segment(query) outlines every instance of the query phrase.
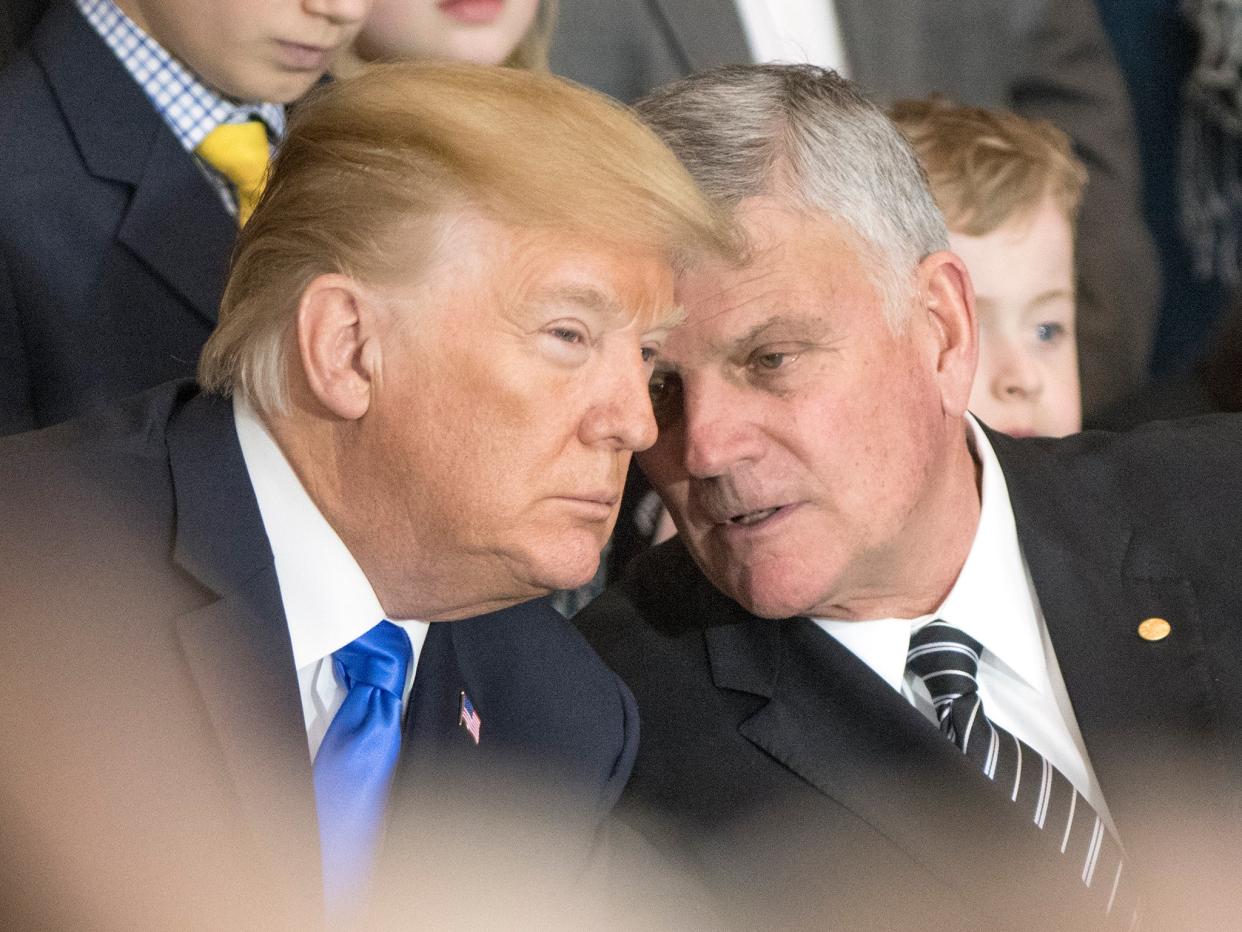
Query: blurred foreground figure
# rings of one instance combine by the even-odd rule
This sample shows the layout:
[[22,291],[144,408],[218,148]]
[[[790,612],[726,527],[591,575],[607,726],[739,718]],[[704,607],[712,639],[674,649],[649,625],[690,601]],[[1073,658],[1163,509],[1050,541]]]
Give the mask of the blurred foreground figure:
[[[201,384],[171,383],[85,420],[7,440],[0,449],[0,653],[9,672],[0,688],[0,729],[13,749],[0,770],[1,905],[16,925],[179,928],[302,926],[326,906],[330,921],[355,918],[376,875],[386,909],[445,886],[484,898],[492,880],[487,840],[474,849],[471,884],[436,873],[462,869],[436,842],[436,829],[483,840],[492,806],[554,825],[557,877],[582,864],[631,767],[638,732],[632,697],[540,595],[590,579],[614,519],[631,453],[655,440],[647,379],[671,320],[673,270],[699,251],[728,248],[727,229],[659,139],[616,104],[549,76],[468,66],[391,65],[326,88],[296,116],[265,195],[241,237],[216,332],[203,353]],[[384,837],[419,860],[395,877],[385,873]],[[506,856],[529,842],[510,832],[493,837]],[[466,818],[445,820],[435,806],[441,791]]]
[[1242,752],[1242,579],[1234,557],[1242,525],[1242,419],[1208,419],[1121,436],[1087,434],[1061,441],[1008,438],[985,429],[965,413],[978,354],[973,292],[911,150],[885,117],[837,75],[807,66],[737,66],[695,76],[647,97],[638,107],[713,198],[732,209],[749,240],[746,261],[711,263],[678,279],[687,320],[666,342],[652,387],[660,438],[639,460],[675,519],[679,537],[637,558],[622,581],[577,617],[583,632],[635,692],[644,728],[625,811],[657,844],[694,862],[744,926],[1019,928],[1209,927],[1214,908],[1236,918],[1236,838]]

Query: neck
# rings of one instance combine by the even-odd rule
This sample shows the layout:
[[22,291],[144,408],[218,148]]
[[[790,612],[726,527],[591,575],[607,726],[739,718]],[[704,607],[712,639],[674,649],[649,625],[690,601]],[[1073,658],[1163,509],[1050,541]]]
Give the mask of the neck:
[[494,612],[548,594],[547,590],[517,581],[475,555],[451,552],[431,529],[414,527],[395,500],[389,498],[393,472],[377,469],[356,435],[356,423],[300,409],[286,417],[268,419],[269,429],[314,505],[340,538],[370,583],[389,620],[448,621]]
[[817,615],[848,620],[917,617],[935,612],[951,591],[967,559],[978,528],[981,509],[980,481],[981,468],[968,441],[969,426],[959,419],[953,441],[945,445],[945,453],[930,466],[930,494],[920,502],[903,527],[896,552],[884,554],[873,569],[874,585],[862,588],[847,601],[815,610]]

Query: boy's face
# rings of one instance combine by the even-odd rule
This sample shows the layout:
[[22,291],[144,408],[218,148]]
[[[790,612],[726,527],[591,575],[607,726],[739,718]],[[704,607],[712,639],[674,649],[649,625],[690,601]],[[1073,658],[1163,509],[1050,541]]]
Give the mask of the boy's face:
[[466,61],[490,65],[501,64],[508,58],[530,30],[539,8],[539,0],[375,0],[373,12],[359,37],[358,46],[367,59],[398,57],[440,61]]
[[166,49],[193,70],[205,82],[228,97],[246,101],[290,102],[301,96],[323,75],[336,51],[352,40],[370,10],[371,0],[117,0],[119,7]]
[[950,247],[964,260],[976,291],[979,328],[979,365],[971,391],[969,409],[990,427],[1014,435],[1062,436],[1081,430],[1081,408],[1076,347],[1072,227],[1049,197],[1030,215],[1018,217],[982,237],[950,232]]

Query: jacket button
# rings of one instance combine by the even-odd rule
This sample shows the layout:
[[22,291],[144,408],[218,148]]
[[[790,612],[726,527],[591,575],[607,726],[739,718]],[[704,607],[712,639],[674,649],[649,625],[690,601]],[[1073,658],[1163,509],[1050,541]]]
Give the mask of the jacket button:
[[1171,625],[1167,620],[1157,617],[1153,617],[1143,620],[1138,626],[1138,634],[1144,640],[1153,642],[1162,640],[1171,633]]

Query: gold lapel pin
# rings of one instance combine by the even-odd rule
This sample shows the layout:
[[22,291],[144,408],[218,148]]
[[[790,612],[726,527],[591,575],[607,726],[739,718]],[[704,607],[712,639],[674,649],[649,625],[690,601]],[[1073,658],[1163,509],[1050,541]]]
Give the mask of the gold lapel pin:
[[1163,640],[1171,633],[1171,625],[1166,619],[1158,617],[1151,617],[1144,620],[1138,625],[1137,632],[1142,639],[1151,642]]

